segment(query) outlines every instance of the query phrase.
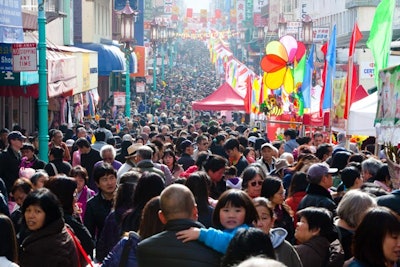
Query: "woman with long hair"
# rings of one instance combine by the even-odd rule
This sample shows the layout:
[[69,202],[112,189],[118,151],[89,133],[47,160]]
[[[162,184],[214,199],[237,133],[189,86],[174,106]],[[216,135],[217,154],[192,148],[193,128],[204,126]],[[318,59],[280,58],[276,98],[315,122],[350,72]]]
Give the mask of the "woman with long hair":
[[18,261],[18,255],[16,235],[12,222],[9,217],[3,214],[0,214],[0,241],[1,239],[0,246],[0,266],[9,267],[18,267],[17,263]]

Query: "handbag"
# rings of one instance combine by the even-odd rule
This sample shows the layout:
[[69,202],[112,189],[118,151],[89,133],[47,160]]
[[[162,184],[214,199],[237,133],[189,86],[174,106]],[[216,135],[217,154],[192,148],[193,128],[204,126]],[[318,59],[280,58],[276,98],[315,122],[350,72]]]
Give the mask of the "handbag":
[[83,257],[83,259],[87,264],[87,266],[94,267],[94,266],[91,259],[90,259],[88,255],[82,246],[79,240],[73,232],[67,227],[66,228],[66,229],[69,234],[72,238],[74,242],[76,250],[78,257],[78,261],[79,267],[83,267],[81,264],[81,257]]

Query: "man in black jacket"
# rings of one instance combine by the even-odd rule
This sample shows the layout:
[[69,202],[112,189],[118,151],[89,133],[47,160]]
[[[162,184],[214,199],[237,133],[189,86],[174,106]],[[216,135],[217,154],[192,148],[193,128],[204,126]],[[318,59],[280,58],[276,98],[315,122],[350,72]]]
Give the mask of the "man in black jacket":
[[99,151],[96,150],[91,148],[91,146],[89,142],[86,138],[79,138],[76,142],[76,144],[79,150],[80,154],[80,160],[81,166],[82,166],[87,170],[89,179],[89,183],[88,186],[93,190],[98,191],[97,187],[93,178],[93,170],[95,163],[102,160]]
[[159,215],[160,220],[165,224],[165,231],[146,239],[139,243],[137,253],[138,265],[141,267],[152,267],[156,266],[171,267],[204,267],[219,266],[221,254],[218,253],[197,241],[192,241],[184,243],[176,238],[176,232],[194,227],[201,228],[205,226],[197,222],[197,218],[198,214],[193,195],[187,187],[179,184],[174,184],[167,187],[161,194],[160,199],[161,211]]
[[299,204],[298,209],[299,210],[312,206],[319,207],[323,207],[331,211],[334,216],[336,213],[336,205],[331,196],[329,189],[333,184],[332,174],[336,173],[339,170],[336,168],[331,168],[325,163],[314,163],[308,170],[307,174],[307,178],[309,182],[309,185],[306,190],[306,195]]
[[7,140],[9,144],[6,150],[0,154],[0,176],[4,181],[8,192],[10,192],[15,180],[19,178],[19,168],[21,161],[21,153],[20,151],[23,145],[23,141],[27,138],[18,131],[13,131],[8,134]]

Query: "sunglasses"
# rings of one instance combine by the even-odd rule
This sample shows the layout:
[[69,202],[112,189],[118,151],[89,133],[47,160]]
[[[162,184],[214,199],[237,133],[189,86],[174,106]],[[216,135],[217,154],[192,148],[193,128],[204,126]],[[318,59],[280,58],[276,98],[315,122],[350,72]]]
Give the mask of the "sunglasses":
[[258,185],[261,186],[263,182],[264,181],[254,181],[249,184],[254,187],[254,186]]

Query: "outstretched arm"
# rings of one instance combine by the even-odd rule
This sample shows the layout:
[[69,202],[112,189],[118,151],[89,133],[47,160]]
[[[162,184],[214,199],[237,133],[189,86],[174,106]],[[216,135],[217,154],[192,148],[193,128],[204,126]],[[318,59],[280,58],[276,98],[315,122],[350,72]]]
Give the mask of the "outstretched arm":
[[191,227],[191,228],[177,232],[176,237],[177,235],[177,239],[182,240],[184,243],[189,241],[198,240],[198,239],[200,235],[200,230],[199,228]]

